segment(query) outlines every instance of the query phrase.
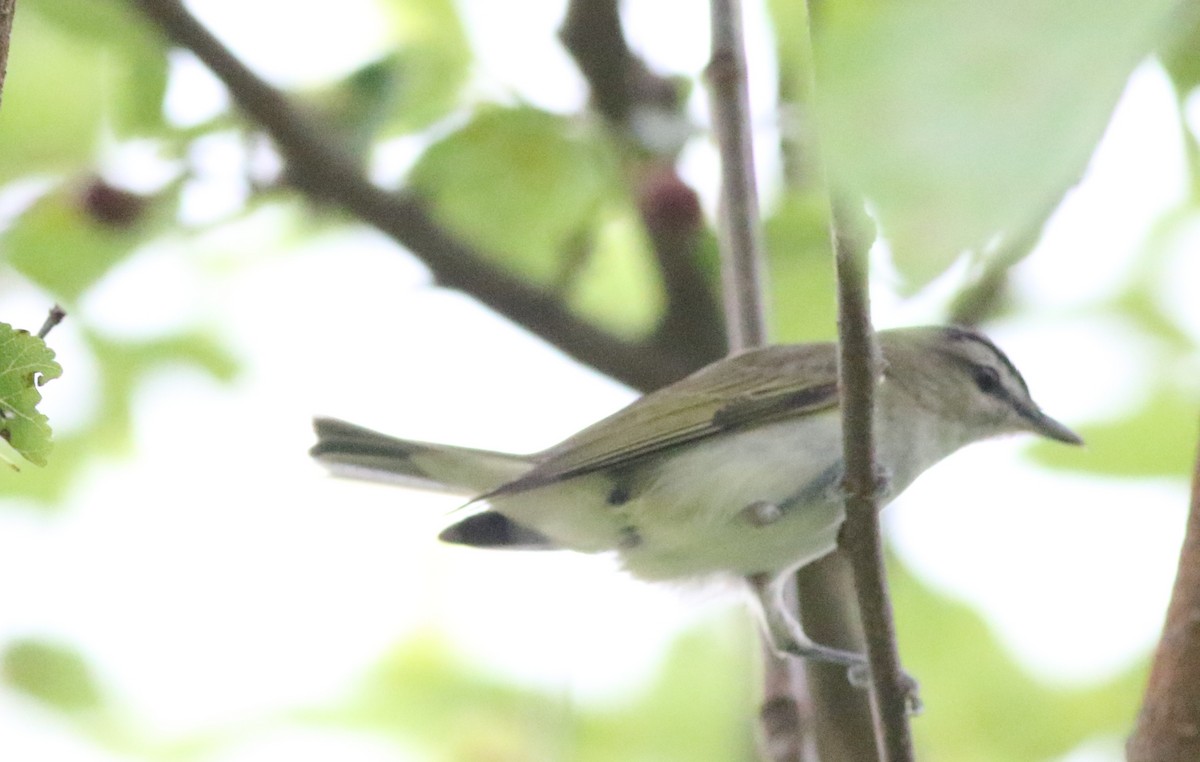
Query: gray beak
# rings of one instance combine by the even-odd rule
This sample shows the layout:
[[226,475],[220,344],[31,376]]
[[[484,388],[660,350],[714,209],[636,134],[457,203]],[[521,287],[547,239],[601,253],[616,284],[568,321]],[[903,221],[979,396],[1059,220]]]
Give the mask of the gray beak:
[[1081,437],[1063,424],[1050,417],[1037,408],[1022,411],[1022,415],[1029,423],[1033,431],[1053,440],[1074,445],[1080,445],[1084,443]]

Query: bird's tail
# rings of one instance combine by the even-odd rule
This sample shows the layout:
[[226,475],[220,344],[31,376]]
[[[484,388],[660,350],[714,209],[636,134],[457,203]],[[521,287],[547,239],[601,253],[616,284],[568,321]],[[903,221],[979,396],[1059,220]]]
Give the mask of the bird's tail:
[[335,419],[318,418],[313,422],[318,440],[309,453],[337,474],[358,478],[388,481],[473,497],[489,491],[520,476],[533,466],[533,461],[526,456],[414,441],[392,437]]

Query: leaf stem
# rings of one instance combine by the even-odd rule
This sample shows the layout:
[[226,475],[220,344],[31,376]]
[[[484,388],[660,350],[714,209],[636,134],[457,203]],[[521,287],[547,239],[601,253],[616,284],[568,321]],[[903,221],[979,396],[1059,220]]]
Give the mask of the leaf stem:
[[41,339],[45,339],[52,329],[60,323],[66,317],[67,313],[60,305],[56,303],[51,308],[45,320],[36,335]]

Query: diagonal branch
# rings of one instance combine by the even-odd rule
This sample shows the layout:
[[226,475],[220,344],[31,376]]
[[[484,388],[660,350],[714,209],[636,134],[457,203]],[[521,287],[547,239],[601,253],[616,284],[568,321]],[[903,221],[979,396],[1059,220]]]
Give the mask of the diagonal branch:
[[609,122],[627,130],[632,129],[630,121],[642,107],[679,112],[683,105],[674,85],[670,80],[652,72],[642,59],[633,54],[628,45],[621,26],[617,0],[570,0],[559,36],[590,86],[594,108]]
[[131,0],[173,43],[191,51],[224,82],[239,108],[271,137],[288,166],[288,177],[301,193],[339,206],[347,213],[381,231],[422,259],[440,284],[464,291],[501,314],[537,334],[568,355],[638,389],[654,389],[680,377],[704,362],[688,343],[666,343],[655,338],[643,343],[627,342],[605,332],[574,314],[556,297],[520,279],[488,260],[483,254],[438,224],[421,201],[410,194],[390,192],[369,182],[352,157],[289,98],[253,73],[184,8],[180,0]]

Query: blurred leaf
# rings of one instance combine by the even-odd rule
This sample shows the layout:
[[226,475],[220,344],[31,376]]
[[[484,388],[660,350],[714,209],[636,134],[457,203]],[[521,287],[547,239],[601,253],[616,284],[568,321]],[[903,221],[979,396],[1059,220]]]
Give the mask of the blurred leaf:
[[391,14],[397,49],[394,57],[395,95],[391,102],[391,117],[388,127],[390,132],[412,132],[423,128],[448,114],[457,105],[461,89],[467,81],[472,58],[468,40],[453,0],[388,0],[386,7]]
[[0,119],[0,183],[31,173],[50,173],[68,170],[89,162],[96,147],[105,106],[104,69],[95,50],[77,45],[75,41],[22,4],[20,17],[12,37]]
[[54,359],[55,355],[41,338],[0,322],[0,438],[31,463],[44,467],[52,445],[51,430],[47,417],[35,408],[42,398],[38,389],[43,383],[61,376],[62,368]]
[[752,759],[753,681],[746,678],[756,670],[752,640],[744,617],[726,618],[678,639],[659,673],[645,690],[606,708],[565,701],[560,691],[544,692],[514,685],[487,675],[455,658],[437,640],[425,638],[407,643],[384,662],[351,700],[335,707],[300,712],[301,721],[376,729],[439,751],[439,759],[475,762],[481,759],[518,762],[570,759],[580,762],[609,762],[615,759],[631,762],[723,762]]
[[399,97],[401,60],[396,53],[368,63],[331,87],[309,98],[342,140],[344,146],[353,156],[365,160]]
[[1056,447],[1045,441],[1039,441],[1031,446],[1030,453],[1037,462],[1050,467],[1114,476],[1137,477],[1162,476],[1179,477],[1190,473],[1195,452],[1197,434],[1200,430],[1200,403],[1194,395],[1163,382],[1156,389],[1152,390],[1145,404],[1129,415],[1111,422],[1075,427],[1087,446],[1083,448]]
[[[108,99],[103,114],[107,125],[121,137],[158,133],[164,126],[162,105],[166,90],[168,71],[166,46],[159,33],[144,22],[130,4],[121,2],[80,2],[76,0],[22,0],[21,24],[25,24],[27,12],[39,14],[69,36],[72,47],[89,51],[95,69],[102,77],[103,90],[99,93]],[[41,66],[57,66],[57,58],[47,58],[44,50],[41,54]],[[20,25],[13,36],[19,37],[25,29]]]
[[568,294],[568,304],[576,311],[612,333],[631,338],[646,336],[656,327],[665,308],[665,297],[659,274],[652,264],[653,256],[643,228],[634,216],[631,209],[625,214],[600,219],[593,243],[584,254],[581,268],[574,278]]
[[982,247],[1001,232],[1024,229],[1080,177],[1132,69],[1160,40],[1171,0],[1120,0],[1099,6],[1079,0],[994,3],[987,0],[923,0],[919,2],[830,5],[818,29],[818,66],[822,140],[835,181],[870,199],[899,268],[911,287],[920,287],[946,269],[963,250]]
[[14,32],[0,124],[0,142],[6,149],[0,155],[0,183],[25,174],[69,171],[90,162],[104,126],[122,136],[160,131],[163,123],[161,105],[167,82],[167,66],[161,42],[136,21],[130,9],[118,2],[82,3],[65,0],[30,0],[21,4],[21,15]]
[[765,238],[770,267],[771,306],[772,340],[783,342],[810,341],[834,338],[836,330],[836,295],[833,256],[830,250],[828,203],[817,193],[792,193],[782,197],[765,224]]
[[75,651],[60,645],[37,640],[20,640],[10,644],[3,656],[2,669],[4,680],[14,688],[58,709],[68,711],[78,711],[98,708],[102,703],[103,697],[84,659]]
[[613,162],[606,148],[571,125],[568,120],[527,107],[483,109],[469,124],[428,149],[409,177],[413,189],[432,202],[437,217],[488,254],[494,255],[511,269],[543,285],[553,282],[561,271],[563,254],[580,231],[590,227],[601,202],[614,191]]
[[754,737],[757,696],[758,642],[748,618],[739,610],[681,635],[672,645],[654,679],[642,695],[634,695],[620,708],[597,711],[594,717],[584,716],[578,733],[575,759],[585,762],[607,762],[615,759],[648,762],[724,762],[756,759]]
[[127,223],[96,215],[93,206],[92,185],[78,192],[68,183],[45,195],[16,220],[12,226],[0,236],[0,250],[12,266],[28,278],[66,302],[73,302],[115,265],[130,254],[147,235],[149,228],[139,217]]
[[1053,688],[1031,678],[1003,648],[981,617],[966,605],[928,588],[906,570],[894,557],[887,562],[904,664],[920,682],[926,712],[913,723],[920,758],[969,762],[1002,762],[1058,759],[1078,746],[1081,740],[1101,736],[1123,737],[1137,708],[1145,684],[1146,670],[1140,665],[1093,687]]
[[1178,15],[1178,23],[1174,28],[1174,33],[1159,50],[1159,58],[1170,76],[1180,96],[1185,96],[1200,84],[1200,56],[1196,55],[1200,47],[1200,12],[1194,4],[1180,4]]

